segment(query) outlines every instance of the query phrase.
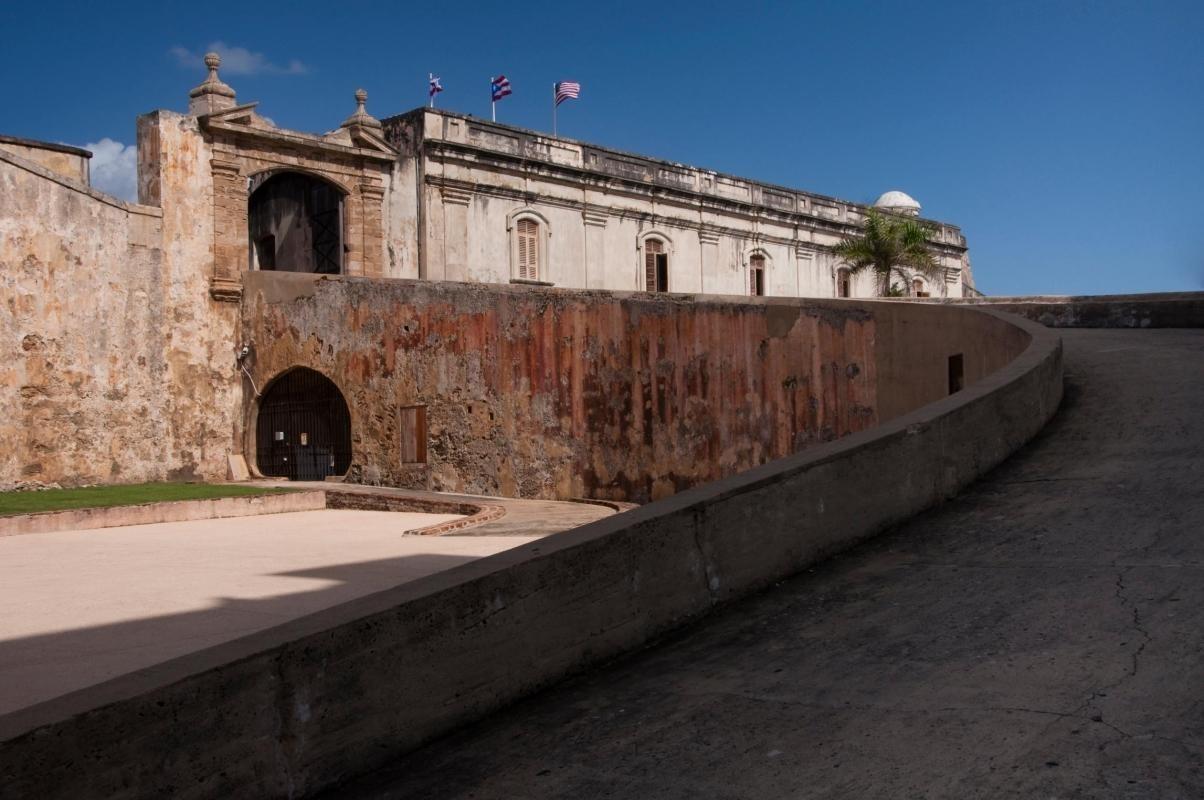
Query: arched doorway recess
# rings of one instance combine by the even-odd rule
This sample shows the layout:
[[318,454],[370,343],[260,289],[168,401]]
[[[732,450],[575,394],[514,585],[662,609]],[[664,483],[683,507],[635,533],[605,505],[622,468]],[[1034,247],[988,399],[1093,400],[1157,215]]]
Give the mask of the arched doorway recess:
[[256,464],[262,475],[293,480],[323,480],[328,476],[340,476],[348,471],[351,459],[351,427],[348,406],[337,386],[319,372],[305,368],[295,368],[278,377],[264,392],[259,405],[256,428]]
[[303,173],[286,171],[259,175],[253,178],[248,209],[248,219],[253,269],[328,274],[341,274],[343,266],[343,193],[331,183]]

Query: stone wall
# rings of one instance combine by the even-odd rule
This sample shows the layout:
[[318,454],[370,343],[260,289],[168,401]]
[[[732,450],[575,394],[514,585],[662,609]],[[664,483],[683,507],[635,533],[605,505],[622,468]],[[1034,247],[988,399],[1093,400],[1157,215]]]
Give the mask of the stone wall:
[[0,440],[0,485],[29,481],[70,485],[172,479],[225,479],[228,456],[241,433],[241,382],[234,356],[239,305],[211,299],[214,216],[210,150],[194,118],[160,111],[139,120],[139,194],[145,205],[126,203],[0,147],[0,194],[7,202],[0,218]]
[[[738,299],[577,292],[534,288],[250,273],[247,277],[244,310],[245,339],[253,344],[255,380],[261,388],[290,367],[307,366],[328,375],[343,390],[351,410],[354,454],[351,477],[359,481],[521,497],[592,497],[646,501],[783,456],[811,443],[830,440],[877,423],[872,318],[859,308],[818,308],[795,301],[751,303]],[[419,471],[400,463],[399,407],[426,404],[429,430],[427,467]]]
[[197,118],[159,111],[138,119],[139,199],[162,207],[162,290],[166,312],[161,348],[167,371],[163,383],[154,388],[168,408],[169,442],[166,457],[166,474],[178,478],[215,480],[227,477],[227,459],[240,432],[241,418],[237,413],[242,397],[241,377],[234,357],[237,344],[239,305],[213,299],[215,211],[211,145],[200,132]]
[[89,161],[92,155],[89,151],[70,146],[31,140],[15,137],[0,135],[0,149],[30,161],[61,177],[86,185],[90,184]]
[[158,209],[124,203],[0,148],[0,197],[4,198],[5,213],[0,215],[0,443],[0,484],[32,481],[71,484],[162,479],[170,471],[169,370],[166,344],[169,310],[165,301],[160,244],[161,215]]
[[[555,289],[249,273],[244,298],[244,339],[254,347],[252,371],[261,389],[293,366],[313,368],[335,380],[352,413],[353,481],[547,499],[581,496],[646,502],[866,428],[948,394],[948,357],[960,353],[967,383],[987,374],[1024,349],[1024,333],[1008,325],[947,309],[909,305],[570,291]],[[426,405],[428,462],[421,466],[402,464],[399,408]]]
[[[765,588],[954,495],[1037,434],[1057,408],[1062,396],[1061,344],[1056,334],[1019,319],[966,309],[949,309],[965,317],[968,336],[979,319],[985,339],[1008,348],[1014,337],[1000,335],[998,325],[1016,325],[1030,344],[1014,361],[960,393],[870,430],[623,514],[619,514],[30,707],[0,717],[0,783],[11,796],[47,798],[109,797],[238,798],[340,796],[338,785],[572,674],[641,647],[731,601]],[[863,312],[886,316],[897,313],[864,303]],[[926,305],[933,328],[947,319]],[[942,358],[916,352],[915,363]]]

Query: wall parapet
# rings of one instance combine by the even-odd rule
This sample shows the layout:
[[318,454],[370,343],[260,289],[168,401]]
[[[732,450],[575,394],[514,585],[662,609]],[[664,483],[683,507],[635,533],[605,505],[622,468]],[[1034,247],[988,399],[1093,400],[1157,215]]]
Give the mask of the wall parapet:
[[[1008,364],[955,394],[911,411],[881,425],[620,514],[17,712],[0,718],[0,775],[10,792],[48,798],[93,795],[131,797],[171,791],[187,797],[276,797],[309,795],[365,771],[566,676],[640,645],[729,601],[748,595],[944,500],[1025,444],[1055,412],[1062,397],[1062,349],[1057,335],[1030,322],[987,310],[945,309],[979,323],[987,336],[1001,324],[1022,331],[1028,346]],[[911,306],[911,316],[935,312],[932,306]]]
[[1204,291],[1120,295],[979,297],[968,299],[942,301],[951,304],[982,306],[1019,315],[1052,328],[1204,328]]
[[128,202],[109,194],[100,191],[87,184],[72,179],[0,147],[0,160],[32,174],[105,204],[122,210],[130,214],[159,218],[163,216],[161,208]]

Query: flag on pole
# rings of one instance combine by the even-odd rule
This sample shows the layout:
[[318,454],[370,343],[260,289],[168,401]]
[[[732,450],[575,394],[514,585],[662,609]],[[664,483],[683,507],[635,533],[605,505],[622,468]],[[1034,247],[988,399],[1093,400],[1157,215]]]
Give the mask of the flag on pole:
[[555,83],[555,106],[567,99],[578,99],[580,92],[580,83],[572,81],[563,81]]
[[436,95],[444,90],[441,84],[441,79],[437,76],[432,75],[434,74],[429,74],[429,96],[432,100]]
[[512,94],[511,83],[503,74],[495,78],[491,78],[491,90],[492,102],[496,102],[506,96]]

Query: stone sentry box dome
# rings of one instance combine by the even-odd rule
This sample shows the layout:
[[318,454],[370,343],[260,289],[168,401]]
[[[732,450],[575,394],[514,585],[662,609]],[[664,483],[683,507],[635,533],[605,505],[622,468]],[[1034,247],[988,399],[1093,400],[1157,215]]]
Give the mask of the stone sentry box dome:
[[874,203],[874,207],[895,213],[910,216],[918,216],[922,207],[914,198],[899,190],[891,190],[882,194]]

